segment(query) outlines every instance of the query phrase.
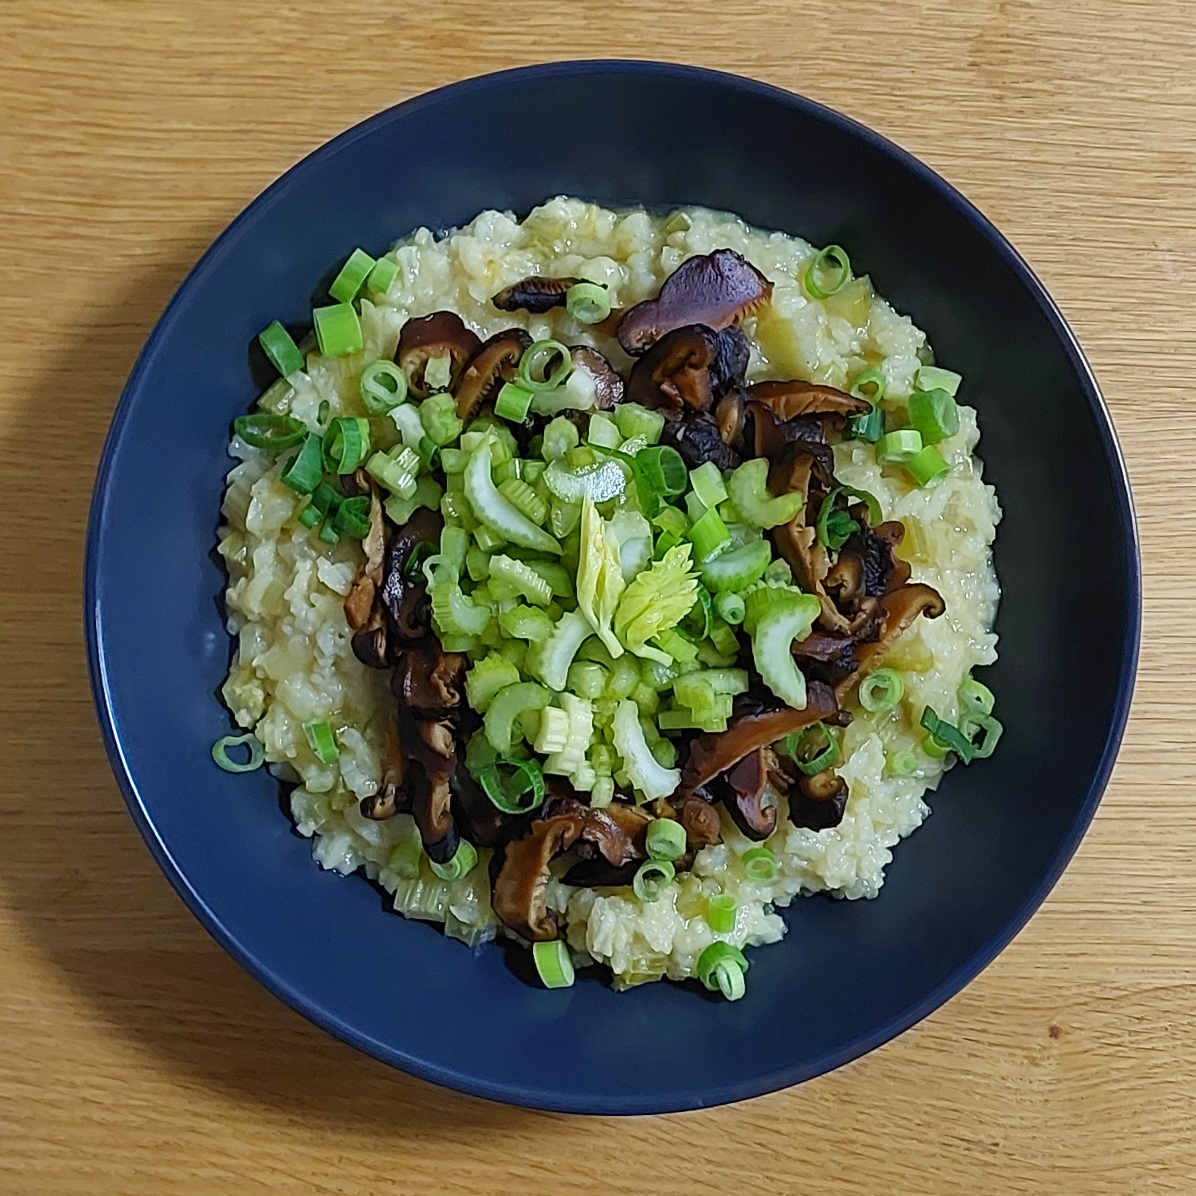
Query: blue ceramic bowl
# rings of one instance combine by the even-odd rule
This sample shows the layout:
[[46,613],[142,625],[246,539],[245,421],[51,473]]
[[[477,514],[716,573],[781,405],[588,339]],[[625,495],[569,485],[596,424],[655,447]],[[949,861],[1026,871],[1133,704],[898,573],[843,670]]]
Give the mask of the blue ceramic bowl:
[[[119,404],[100,467],[88,536],[86,622],[94,693],[110,757],[136,823],[165,873],[210,932],[267,987],[320,1026],[379,1058],[432,1081],[510,1103],[588,1113],[647,1113],[715,1105],[779,1089],[839,1066],[898,1034],[951,997],[1011,940],[1054,884],[1088,824],[1111,769],[1130,702],[1139,635],[1139,568],[1128,481],[1099,391],[1068,327],[1032,272],[988,221],[944,181],[878,135],[820,106],[768,86],[703,70],[647,63],[589,62],[534,67],[463,82],[388,110],[317,150],[252,203],[193,269],[148,341]],[[356,244],[378,252],[418,224],[447,230],[490,206],[525,211],[559,192],[616,205],[700,205],[735,211],[756,225],[844,245],[885,297],[927,331],[942,360],[965,375],[982,420],[981,454],[1005,510],[995,552],[1002,587],[1000,662],[988,673],[1007,731],[997,754],[981,767],[953,771],[933,799],[934,817],[896,852],[882,896],[873,901],[800,900],[788,911],[785,943],[753,954],[748,997],[734,1006],[667,983],[618,994],[594,981],[551,993],[525,984],[494,946],[475,954],[426,925],[391,915],[366,881],[322,872],[280,808],[278,786],[266,773],[231,777],[211,767],[208,748],[230,725],[217,696],[231,651],[218,608],[224,577],[212,558],[229,423],[254,400],[246,346],[271,319],[303,320],[316,282]]]

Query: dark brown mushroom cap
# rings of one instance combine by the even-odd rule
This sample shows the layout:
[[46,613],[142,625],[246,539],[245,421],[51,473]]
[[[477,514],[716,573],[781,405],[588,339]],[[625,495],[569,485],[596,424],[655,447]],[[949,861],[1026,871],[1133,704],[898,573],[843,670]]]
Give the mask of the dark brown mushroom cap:
[[421,542],[438,546],[444,521],[439,512],[420,507],[402,527],[391,530],[388,535],[381,598],[390,622],[390,631],[398,645],[414,644],[424,640],[431,632],[431,614],[425,580],[421,572],[414,578],[407,578],[407,569],[412,553]]
[[674,448],[680,453],[688,468],[694,469],[711,460],[722,471],[733,469],[743,462],[737,450],[723,440],[718,424],[708,416],[694,412],[682,420],[666,421],[661,436],[661,443]]
[[811,777],[801,777],[789,797],[789,817],[795,826],[816,830],[824,830],[839,825],[844,815],[849,794],[846,782],[830,768]]
[[877,668],[899,638],[913,623],[920,614],[928,618],[938,618],[945,610],[945,603],[937,591],[923,583],[908,583],[879,599],[884,615],[883,630],[877,640],[857,645],[855,652],[858,662],[858,671],[836,683],[836,694],[841,698],[847,694],[858,679]]
[[708,254],[691,258],[681,264],[664,283],[658,296],[635,305],[623,316],[618,329],[618,340],[629,355],[641,354],[668,333],[685,325],[701,324],[717,331],[733,324],[766,302],[773,285],[741,255],[730,249],[718,249]]
[[606,358],[597,350],[588,346],[573,346],[570,351],[574,370],[580,370],[587,373],[593,378],[595,390],[594,409],[610,410],[623,401],[625,389],[623,379]]
[[503,311],[511,312],[522,310],[541,315],[557,306],[564,306],[569,288],[584,280],[572,277],[553,278],[535,275],[526,278],[498,292],[491,300],[493,306]]
[[810,679],[818,680],[832,685],[855,672],[859,667],[855,652],[855,642],[851,636],[844,633],[814,629],[803,639],[793,645],[793,656],[802,672]]
[[742,438],[745,425],[745,407],[743,393],[736,390],[724,396],[717,404],[714,413],[714,421],[717,425],[720,437],[727,446],[742,452]]
[[511,815],[499,810],[489,799],[480,785],[464,766],[459,766],[455,771],[451,782],[454,820],[465,836],[477,847],[497,847],[526,833],[531,821],[531,815]]
[[493,400],[504,383],[513,381],[516,376],[516,368],[523,354],[533,341],[524,329],[510,328],[493,335],[479,347],[466,365],[457,384],[456,397],[456,414],[462,421],[468,421],[487,403]]
[[821,420],[813,416],[803,416],[782,422],[769,407],[758,402],[746,401],[745,406],[745,423],[750,426],[750,438],[745,427],[745,438],[752,444],[754,456],[767,458],[773,465],[773,472],[784,469],[795,454],[807,454],[816,463],[819,473],[828,477],[833,473],[833,451],[826,440],[825,428]]
[[634,860],[646,858],[645,837],[650,818],[643,810],[622,802],[612,802],[609,806],[600,808],[583,807],[585,823],[579,839],[578,850],[581,856],[583,844],[615,867],[620,867]]
[[435,642],[432,646],[421,648],[408,648],[403,654],[392,680],[392,688],[402,707],[424,718],[435,717],[456,709],[460,705],[462,683],[469,659],[462,653],[447,653]]
[[689,795],[681,800],[678,818],[686,833],[687,847],[691,850],[721,842],[722,838],[722,827],[717,808],[708,800],[705,789]]
[[576,843],[585,825],[584,807],[578,807],[535,821],[527,834],[508,843],[493,883],[492,904],[495,914],[508,927],[530,941],[545,941],[557,936],[556,914],[547,907],[547,889],[551,861]]
[[425,851],[434,862],[447,863],[455,854],[460,842],[452,818],[451,801],[451,782],[457,763],[453,727],[445,720],[417,720],[411,711],[404,709],[400,713],[402,742],[412,766],[409,771],[412,797],[412,811]]
[[780,423],[803,417],[828,418],[840,425],[851,415],[868,413],[873,406],[866,400],[854,397],[833,387],[796,380],[770,381],[753,383],[747,390],[748,398],[768,408]]
[[631,370],[626,389],[627,400],[650,408],[661,409],[667,418],[678,419],[686,409],[704,412],[709,410],[716,398],[712,369],[718,361],[719,343],[717,333],[708,327],[695,324],[675,329],[658,340],[646,354],[635,362]]
[[736,716],[725,731],[702,734],[693,740],[682,772],[680,792],[687,795],[705,786],[759,747],[770,745],[792,732],[821,721],[835,718],[841,713],[834,694],[828,686],[819,682],[810,682],[807,688],[807,706],[800,711],[787,706],[748,712]]
[[480,339],[467,327],[455,312],[439,311],[429,315],[409,320],[402,326],[394,359],[406,375],[410,392],[416,398],[425,398],[430,393],[424,378],[424,368],[431,359],[447,355],[452,361],[450,388],[456,381],[464,367],[480,346]]
[[719,796],[736,824],[747,838],[757,841],[765,839],[775,831],[777,823],[777,807],[768,803],[768,789],[771,768],[775,767],[775,757],[768,745],[760,745],[750,751],[721,775],[710,782],[711,791]]
[[382,751],[380,784],[375,793],[362,799],[358,806],[363,817],[375,820],[385,820],[400,812],[409,812],[411,807],[409,793],[404,784],[406,768],[399,734],[398,717],[389,720]]

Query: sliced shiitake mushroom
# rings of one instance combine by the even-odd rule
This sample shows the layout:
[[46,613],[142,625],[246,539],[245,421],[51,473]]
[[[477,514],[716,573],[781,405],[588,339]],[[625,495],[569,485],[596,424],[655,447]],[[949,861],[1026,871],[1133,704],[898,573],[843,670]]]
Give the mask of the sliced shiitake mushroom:
[[439,311],[426,316],[408,320],[401,328],[394,360],[405,373],[410,393],[417,398],[426,398],[430,392],[424,374],[428,361],[445,356],[450,358],[450,390],[455,384],[466,364],[482,344],[480,339],[468,328],[455,312]]
[[482,344],[466,365],[457,384],[456,395],[456,414],[463,422],[473,418],[485,404],[493,400],[504,383],[514,381],[518,364],[524,352],[532,343],[530,335],[522,329],[510,328],[497,333]]
[[557,306],[564,306],[568,290],[582,280],[572,277],[555,278],[535,275],[521,280],[495,294],[491,301],[494,307],[507,312],[522,310],[536,314],[542,314]]

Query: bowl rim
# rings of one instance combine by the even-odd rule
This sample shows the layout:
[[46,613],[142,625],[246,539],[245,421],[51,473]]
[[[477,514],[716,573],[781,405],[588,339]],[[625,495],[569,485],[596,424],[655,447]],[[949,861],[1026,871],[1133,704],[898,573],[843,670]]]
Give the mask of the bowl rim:
[[[1052,890],[1077,848],[1105,791],[1121,744],[1133,696],[1141,636],[1142,607],[1140,546],[1128,470],[1097,380],[1062,313],[1026,261],[987,217],[944,178],[886,137],[823,104],[780,87],[724,71],[655,60],[575,59],[521,66],[459,80],[418,95],[368,117],[310,151],[247,204],[188,271],[142,347],[118,401],[98,465],[86,533],[83,612],[90,683],[106,753],[133,821],[171,885],[211,936],[265,988],[311,1022],[363,1052],[422,1079],[478,1097],[550,1111],[610,1115],[687,1111],[751,1098],[783,1089],[840,1067],[900,1035],[956,995],[1010,943]],[[1061,345],[1085,395],[1116,489],[1118,535],[1130,593],[1129,614],[1120,645],[1120,673],[1107,742],[1083,798],[1047,869],[999,931],[923,997],[869,1031],[802,1064],[781,1066],[748,1081],[697,1091],[683,1089],[649,1095],[571,1097],[557,1090],[482,1080],[371,1038],[316,1003],[305,992],[243,947],[184,874],[158,834],[153,817],[139,793],[121,743],[109,687],[96,599],[103,519],[113,478],[113,462],[136,394],[154,362],[160,342],[182,298],[222,256],[248,220],[304,182],[310,169],[390,122],[436,105],[446,96],[480,96],[513,80],[542,80],[593,74],[632,75],[698,82],[793,109],[867,145],[919,179],[959,212],[985,239],[1030,294]]]

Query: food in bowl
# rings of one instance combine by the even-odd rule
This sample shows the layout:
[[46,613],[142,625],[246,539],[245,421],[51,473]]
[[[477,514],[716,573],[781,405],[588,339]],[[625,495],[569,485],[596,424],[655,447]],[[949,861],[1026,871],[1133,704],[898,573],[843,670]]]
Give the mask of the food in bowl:
[[[576,964],[604,964],[617,986],[693,977],[732,1000],[745,993],[746,949],[782,938],[781,908],[803,893],[875,897],[895,843],[920,825],[947,766],[991,755],[1001,734],[990,691],[971,672],[995,661],[998,586],[990,554],[1000,507],[980,471],[976,410],[957,401],[961,378],[935,364],[924,335],[852,272],[848,254],[699,208],[660,216],[556,198],[523,219],[492,211],[442,238],[423,228],[376,261],[358,249],[344,265],[300,346],[277,324],[261,340],[282,376],[236,424],[219,547],[228,569],[227,616],[237,645],[223,695],[244,735],[216,745],[216,762],[235,769],[265,763],[288,785],[293,820],[325,869],[363,872],[393,896],[394,909],[474,946],[502,934],[530,944],[544,984],[571,984]],[[229,757],[238,739],[251,749],[246,765]]]

